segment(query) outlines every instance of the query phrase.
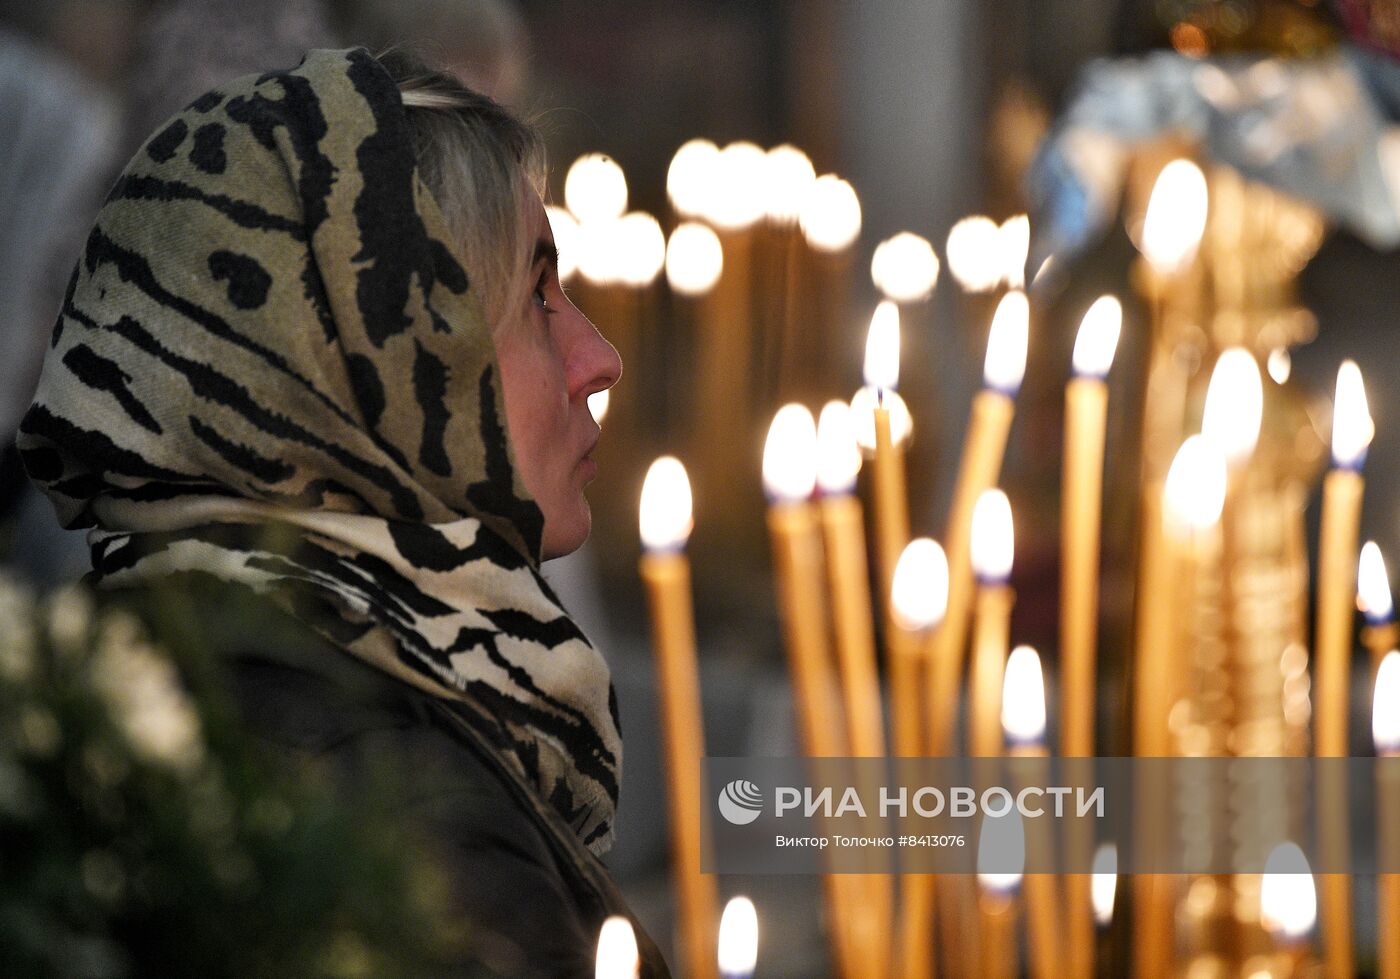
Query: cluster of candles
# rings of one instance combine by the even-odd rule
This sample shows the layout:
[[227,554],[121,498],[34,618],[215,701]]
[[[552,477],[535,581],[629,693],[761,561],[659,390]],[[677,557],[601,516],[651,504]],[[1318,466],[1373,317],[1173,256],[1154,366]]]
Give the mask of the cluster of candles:
[[[756,910],[750,898],[739,896],[727,902],[720,924],[717,955],[715,959],[720,979],[751,979],[756,967],[758,943],[758,924]],[[640,958],[634,929],[627,917],[611,916],[605,920],[599,934],[596,955],[595,979],[637,979],[640,967]]]
[[[1036,650],[1010,644],[1014,534],[1010,501],[998,484],[1026,359],[1032,307],[1025,292],[1030,223],[1020,215],[1001,222],[970,216],[950,229],[944,254],[952,276],[966,292],[1001,292],[989,332],[982,387],[973,402],[943,543],[910,536],[903,458],[914,421],[899,394],[900,309],[930,298],[941,264],[928,240],[905,231],[878,245],[870,274],[882,294],[867,335],[863,385],[850,400],[826,403],[817,421],[803,405],[787,404],[773,417],[762,461],[774,569],[803,750],[812,757],[948,756],[959,750],[955,722],[966,684],[967,755],[1047,755],[1045,680]],[[761,223],[798,230],[813,253],[848,253],[860,234],[860,206],[853,188],[834,174],[819,177],[801,150],[694,140],[676,152],[667,189],[677,221],[668,238],[651,215],[627,212],[626,182],[618,165],[598,155],[579,158],[565,180],[566,210],[550,208],[565,279],[576,272],[593,285],[647,287],[664,271],[673,292],[703,297],[753,255],[733,237]],[[1016,975],[1015,908],[1024,902],[1032,975],[1093,975],[1096,943],[1112,918],[1117,852],[1107,844],[1096,855],[1093,875],[982,874],[970,898],[966,878],[908,875],[898,889],[889,875],[826,875],[833,960],[841,975],[916,979],[934,974],[934,934],[945,955],[945,974]],[[1144,543],[1138,585],[1133,751],[1142,756],[1172,755],[1168,718],[1175,686],[1170,644],[1141,638],[1173,634],[1171,591],[1216,551],[1238,474],[1258,442],[1265,382],[1257,354],[1240,346],[1220,353],[1212,372],[1201,430],[1182,441],[1163,482],[1143,495]],[[658,667],[683,973],[698,979],[750,973],[716,963],[717,882],[698,868],[709,808],[700,767],[704,751],[687,544],[693,525],[690,483],[681,461],[667,455],[653,463],[643,486],[639,525]],[[1297,695],[1314,719],[1317,756],[1345,756],[1353,602],[1368,618],[1361,637],[1373,654],[1375,747],[1378,756],[1400,755],[1400,652],[1384,561],[1373,542],[1357,553],[1363,462],[1373,431],[1358,367],[1348,360],[1339,371],[1332,436],[1333,467],[1324,484],[1313,683]],[[1061,534],[1059,751],[1068,758],[1094,755],[1100,534],[1109,374],[1122,325],[1120,302],[1106,295],[1090,306],[1079,328],[1066,395]],[[1206,180],[1194,163],[1178,159],[1161,171],[1136,240],[1145,260],[1147,298],[1157,329],[1172,291],[1191,267],[1206,225]],[[1320,904],[1300,849],[1281,848],[1264,876],[1259,917],[1286,956],[1257,970],[1271,976],[1298,968]],[[1135,967],[1146,976],[1169,971],[1173,905],[1151,877],[1139,876],[1133,933]],[[1324,952],[1329,975],[1352,975],[1350,880],[1340,874],[1320,878]],[[1381,928],[1381,976],[1400,979],[1400,936]],[[1400,920],[1400,875],[1380,879],[1381,920]],[[874,573],[867,567],[866,516],[856,489],[863,460],[868,460]],[[1285,349],[1267,357],[1267,376],[1281,385],[1290,369]],[[1380,826],[1400,826],[1400,800],[1387,791]],[[876,615],[883,636],[889,707],[881,696]]]

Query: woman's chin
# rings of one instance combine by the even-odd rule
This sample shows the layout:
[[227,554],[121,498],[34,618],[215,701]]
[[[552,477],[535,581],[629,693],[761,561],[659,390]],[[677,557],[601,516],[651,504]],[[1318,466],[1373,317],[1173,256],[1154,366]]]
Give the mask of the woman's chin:
[[550,560],[566,556],[578,550],[586,542],[591,530],[592,519],[590,507],[585,499],[580,498],[579,503],[567,517],[559,517],[547,516],[542,537],[542,560]]

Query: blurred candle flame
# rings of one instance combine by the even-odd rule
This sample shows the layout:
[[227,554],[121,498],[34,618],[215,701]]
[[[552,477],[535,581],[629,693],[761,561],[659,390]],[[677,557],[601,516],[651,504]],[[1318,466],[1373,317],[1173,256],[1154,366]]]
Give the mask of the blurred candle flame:
[[1335,466],[1347,468],[1358,468],[1364,463],[1367,450],[1374,434],[1374,425],[1369,411],[1364,384],[1358,365],[1353,360],[1345,360],[1339,367],[1333,414],[1332,453]]
[[1117,881],[1118,853],[1116,845],[1112,843],[1101,844],[1095,854],[1092,867],[1091,888],[1091,898],[1095,921],[1101,928],[1106,926],[1112,921],[1116,892]]
[[681,146],[674,155],[668,169],[667,178],[667,194],[674,210],[682,217],[691,218],[702,216],[707,212],[717,163],[720,151],[716,144],[706,139],[692,139]]
[[1232,347],[1221,353],[1212,372],[1205,401],[1202,423],[1202,434],[1216,443],[1228,465],[1236,466],[1246,462],[1253,452],[1259,438],[1263,407],[1263,383],[1255,357],[1243,347]]
[[756,962],[758,943],[758,924],[755,906],[749,898],[740,896],[731,899],[726,905],[721,918],[718,943],[718,965],[722,976],[752,976]]
[[1014,527],[1011,508],[1006,494],[1001,489],[993,488],[982,492],[975,504],[971,527],[971,565],[979,580],[989,583],[1003,583],[1010,577],[1014,556]]
[[921,236],[908,232],[901,232],[877,245],[872,257],[871,274],[873,283],[889,299],[902,303],[918,302],[928,298],[936,286],[940,269],[940,263],[929,241]]
[[1025,294],[1019,291],[1011,291],[1004,296],[998,305],[990,328],[984,366],[984,383],[991,388],[1012,397],[1019,388],[1024,376],[1027,353],[1029,321],[1029,305]]
[[1113,362],[1120,336],[1122,323],[1122,306],[1114,295],[1105,295],[1098,298],[1085,313],[1077,335],[1072,357],[1073,370],[1077,375],[1102,379],[1108,374]]
[[840,252],[851,246],[859,235],[862,220],[860,204],[854,189],[849,183],[833,174],[826,174],[816,179],[809,188],[799,214],[799,223],[809,246],[818,251],[830,253]]
[[629,920],[620,916],[611,916],[604,921],[599,934],[595,972],[595,979],[636,979],[639,973],[640,963],[635,934]]
[[644,546],[649,550],[669,550],[683,548],[693,528],[691,487],[684,465],[674,456],[662,456],[652,463],[644,479],[639,510],[640,535]]
[[856,441],[855,426],[850,407],[842,401],[834,400],[826,403],[820,411],[817,426],[817,482],[823,492],[832,495],[847,494],[854,490],[861,463],[861,453]]
[[1046,723],[1045,686],[1039,654],[1032,647],[1024,645],[1015,648],[1008,658],[1004,673],[1001,720],[1008,743],[1015,745],[1038,744],[1044,740]]
[[1381,756],[1400,754],[1400,653],[1393,649],[1382,659],[1378,670],[1373,692],[1372,731],[1376,755]]
[[[981,887],[991,893],[1003,897],[1012,894],[1021,884],[1024,870],[1025,854],[1024,827],[1019,810],[1013,808],[1003,816],[982,816],[979,831],[977,862],[977,878]],[[1016,869],[1002,869],[1009,866]],[[990,870],[993,865],[998,870]]]
[[968,292],[983,292],[993,290],[1001,281],[1004,271],[999,255],[999,226],[988,217],[977,215],[964,218],[957,222],[949,232],[945,248],[950,272],[962,287]]
[[1199,434],[1185,439],[1174,458],[1167,475],[1164,488],[1164,502],[1167,528],[1179,537],[1208,529],[1219,521],[1223,507],[1227,480],[1225,460],[1217,445]]
[[878,304],[872,317],[867,335],[863,374],[866,385],[887,391],[897,388],[899,376],[900,344],[900,317],[897,305],[886,299]]
[[572,279],[578,269],[577,261],[579,230],[577,221],[566,209],[550,205],[545,208],[558,253],[558,273],[561,283],[566,283]]
[[720,151],[715,164],[713,192],[709,193],[705,215],[713,224],[725,230],[740,231],[753,225],[764,216],[766,208],[765,193],[765,178],[768,164],[766,153],[753,142],[737,141],[727,145]]
[[587,402],[590,412],[596,423],[601,426],[606,416],[610,403],[610,389],[604,389],[588,395]]
[[1393,599],[1383,556],[1376,542],[1368,540],[1362,547],[1358,563],[1358,605],[1369,621],[1376,623],[1391,619],[1393,612]]
[[1003,268],[1002,277],[1010,289],[1025,289],[1025,271],[1029,253],[1030,231],[1028,217],[1023,214],[1009,218],[998,227],[997,245]]
[[599,152],[581,156],[571,165],[566,175],[564,192],[566,205],[580,223],[620,218],[626,210],[628,198],[626,179],[621,167],[609,157]]
[[1303,938],[1311,931],[1316,921],[1317,911],[1316,887],[1306,857],[1296,843],[1286,842],[1274,847],[1266,860],[1260,895],[1260,919],[1262,924],[1276,939],[1292,942]]
[[798,148],[786,143],[767,150],[764,171],[766,188],[764,195],[767,217],[776,223],[791,224],[798,219],[802,204],[816,178],[815,170],[807,154]]
[[896,624],[908,631],[920,631],[933,628],[941,622],[946,612],[949,580],[947,557],[941,545],[929,538],[916,538],[907,544],[897,562],[891,586],[891,607]]
[[810,410],[801,404],[789,403],[778,410],[770,426],[764,450],[762,468],[763,480],[766,492],[775,501],[788,503],[806,501],[812,494],[816,481],[817,457],[816,426]]
[[1199,167],[1190,160],[1178,159],[1167,164],[1158,176],[1151,193],[1142,229],[1140,247],[1146,259],[1159,275],[1172,276],[1184,271],[1194,258],[1205,228],[1208,206],[1208,194],[1206,180]]
[[723,271],[723,247],[716,233],[706,225],[695,222],[683,222],[675,228],[666,247],[665,262],[667,280],[673,290],[686,296],[700,296],[706,294],[716,285]]
[[620,248],[616,276],[621,283],[636,288],[644,288],[654,282],[664,265],[666,256],[666,240],[659,223],[655,217],[645,212],[630,212],[619,220],[619,242]]
[[1277,384],[1282,385],[1286,383],[1291,375],[1291,356],[1285,347],[1277,347],[1270,352],[1267,362],[1267,369],[1270,376]]

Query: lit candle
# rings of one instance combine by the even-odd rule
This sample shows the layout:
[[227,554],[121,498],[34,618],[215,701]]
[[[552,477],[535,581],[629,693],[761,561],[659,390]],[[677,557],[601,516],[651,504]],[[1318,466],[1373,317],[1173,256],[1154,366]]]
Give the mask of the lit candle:
[[987,979],[1014,979],[1019,969],[1016,930],[1016,898],[1022,884],[1026,845],[1023,822],[1018,811],[1013,808],[1005,817],[983,816],[979,828],[977,867],[980,925],[978,974]]
[[612,158],[600,153],[590,153],[580,157],[573,162],[566,174],[564,189],[565,204],[581,224],[618,218],[627,210],[628,188],[622,168]]
[[595,979],[637,979],[640,969],[640,959],[634,931],[629,921],[622,916],[611,916],[605,920],[600,930],[596,954]]
[[1358,564],[1357,602],[1366,622],[1360,636],[1371,655],[1371,680],[1374,684],[1381,660],[1400,640],[1400,630],[1394,622],[1393,599],[1384,558],[1375,541],[1367,541],[1362,547]]
[[1228,466],[1235,469],[1247,463],[1259,439],[1263,408],[1263,384],[1257,361],[1249,351],[1241,347],[1232,347],[1221,353],[1211,374],[1202,416],[1202,434],[1216,443]]
[[1289,976],[1307,974],[1304,965],[1307,955],[1307,940],[1315,925],[1317,917],[1317,889],[1306,857],[1296,843],[1285,842],[1274,847],[1266,860],[1260,891],[1260,921],[1264,928],[1273,938],[1279,950],[1279,972]]
[[1204,174],[1194,162],[1183,158],[1170,161],[1158,175],[1151,192],[1141,231],[1140,249],[1154,273],[1163,281],[1182,275],[1194,260],[1204,232],[1208,213],[1208,189]]
[[974,400],[950,514],[947,542],[950,577],[948,613],[935,637],[930,672],[930,709],[935,727],[930,733],[930,752],[941,756],[950,750],[957,695],[961,680],[962,660],[971,610],[972,572],[970,561],[970,534],[973,509],[980,494],[997,483],[1014,410],[1014,399],[1023,378],[1026,360],[1030,309],[1024,294],[1013,290],[1000,301],[991,325],[984,368],[984,386]]
[[1109,843],[1103,843],[1096,850],[1092,866],[1091,895],[1094,923],[1101,929],[1106,929],[1111,925],[1116,897],[1118,856],[1116,845]]
[[[806,755],[815,758],[843,757],[847,749],[828,645],[822,599],[823,557],[817,517],[811,499],[816,483],[817,459],[815,422],[809,410],[795,403],[780,407],[770,426],[763,454],[763,483],[770,502],[767,514],[778,598],[801,738]],[[848,886],[838,877],[826,874],[825,883],[830,904],[834,958],[845,974],[853,974],[852,920],[847,905]]]
[[1002,223],[998,229],[997,251],[1003,264],[1002,278],[1009,289],[1024,290],[1026,281],[1025,272],[1029,252],[1030,232],[1028,216],[1021,214],[1008,219]]
[[767,150],[764,172],[764,200],[767,219],[775,225],[790,226],[797,222],[812,186],[817,179],[813,165],[807,154],[795,146],[784,144]]
[[[1372,716],[1372,732],[1377,761],[1378,830],[1378,867],[1400,867],[1400,653],[1392,650],[1381,661],[1374,686]],[[1400,979],[1400,930],[1394,926],[1400,919],[1400,872],[1378,873],[1378,979]]]
[[[1353,646],[1352,621],[1355,596],[1359,529],[1364,482],[1360,472],[1374,431],[1358,366],[1348,359],[1339,369],[1333,413],[1332,444],[1333,467],[1324,480],[1317,574],[1316,643],[1314,662],[1314,753],[1319,757],[1345,757],[1349,755],[1347,712]],[[1354,972],[1351,878],[1343,873],[1322,874],[1323,944],[1328,973],[1347,976]],[[1332,784],[1319,794],[1319,825],[1328,844],[1342,854],[1346,840],[1345,814]]]
[[713,176],[720,150],[716,144],[706,139],[691,139],[681,146],[674,155],[668,169],[666,185],[668,197],[675,213],[685,219],[701,217],[709,211],[709,198],[713,191]]
[[[1083,317],[1073,350],[1073,377],[1066,388],[1064,462],[1062,475],[1060,660],[1063,679],[1061,686],[1061,753],[1067,757],[1091,757],[1094,753],[1097,621],[1103,469],[1105,449],[1108,391],[1105,380],[1113,360],[1121,330],[1122,308],[1115,296],[1105,295],[1096,300]],[[1068,948],[1074,975],[1092,975],[1094,948],[1089,876],[1075,873],[1067,878]]]
[[817,178],[811,185],[799,213],[799,224],[809,246],[816,251],[831,254],[844,252],[852,246],[859,235],[862,222],[862,215],[858,197],[850,183],[833,174],[826,174]]
[[951,228],[946,241],[946,253],[950,271],[954,278],[965,291],[975,293],[992,291],[1002,281],[1005,269],[999,250],[999,229],[997,224],[985,216],[977,215],[963,218]]
[[746,897],[735,897],[726,904],[720,924],[718,958],[721,979],[751,979],[755,971],[758,943],[758,924],[756,910],[751,900]]
[[[1033,648],[1022,645],[1012,651],[1006,663],[1001,716],[1003,731],[1011,757],[1038,760],[1035,770],[1038,776],[1048,756],[1045,742],[1046,720],[1046,701],[1040,658]],[[1027,904],[1027,920],[1031,953],[1032,975],[1037,979],[1053,979],[1063,971],[1064,960],[1060,948],[1059,900],[1054,874],[1042,872],[1028,874],[1024,882]],[[1027,829],[1028,845],[1043,858],[1054,852],[1044,817],[1031,819]],[[1044,778],[1030,777],[1028,784],[1047,784]]]
[[[861,460],[848,404],[834,400],[823,407],[817,424],[817,480],[821,523],[842,696],[848,728],[846,737],[853,757],[884,757],[885,743],[866,560],[866,549],[861,508],[854,491]],[[864,958],[871,959],[875,974],[885,975],[883,958],[890,953],[889,923],[893,906],[893,879],[887,875],[862,875],[853,887],[864,889],[858,910],[868,918],[861,937]]]
[[672,858],[683,957],[689,974],[713,977],[714,921],[718,906],[714,875],[701,874],[700,858],[707,829],[702,767],[704,750],[689,564],[683,550],[692,528],[692,506],[689,482],[683,464],[673,457],[661,457],[651,465],[643,485],[639,521],[644,552],[639,569],[648,594],[657,667],[658,694],[661,707],[671,819]]
[[889,594],[896,562],[909,537],[904,455],[902,446],[893,438],[890,412],[885,403],[886,392],[893,392],[898,385],[900,344],[899,313],[895,303],[884,301],[877,306],[868,330],[863,374],[866,387],[877,392],[873,414],[875,438],[873,486],[877,552],[879,563],[879,583],[882,594]]
[[1010,618],[1015,595],[1009,584],[1014,552],[1014,529],[1010,505],[1005,493],[999,489],[988,489],[981,494],[974,510],[971,533],[971,562],[978,584],[970,676],[971,700],[969,707],[969,754],[974,757],[1000,756],[1003,750],[1001,720],[1003,678],[1009,646]]
[[[893,625],[890,667],[891,707],[895,754],[906,758],[920,754],[919,652],[925,645],[925,637],[939,626],[946,611],[948,575],[947,557],[939,543],[927,538],[916,538],[906,546],[895,568],[890,597]],[[932,974],[932,940],[930,932],[935,898],[935,878],[929,874],[904,876],[900,920],[901,934],[898,976],[902,979],[924,979]]]
[[1062,669],[1062,754],[1068,757],[1091,757],[1094,753],[1094,724],[1097,594],[1099,570],[1100,522],[1108,392],[1105,379],[1113,360],[1122,324],[1122,307],[1114,296],[1101,296],[1085,314],[1075,344],[1073,356],[1074,377],[1066,389],[1065,447],[1061,511],[1062,544],[1060,650]]

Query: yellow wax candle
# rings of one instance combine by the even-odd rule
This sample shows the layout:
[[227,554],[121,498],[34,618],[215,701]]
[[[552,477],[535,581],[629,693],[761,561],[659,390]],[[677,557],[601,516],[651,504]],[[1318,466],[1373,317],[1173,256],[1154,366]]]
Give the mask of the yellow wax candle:
[[983,815],[979,826],[977,864],[977,922],[980,940],[972,948],[972,968],[966,971],[968,975],[1013,979],[1020,975],[1018,939],[1016,933],[1016,905],[1022,885],[1026,845],[1023,820],[1014,808],[1007,816],[993,818]]
[[[1046,722],[1044,682],[1038,653],[1029,646],[1019,646],[1007,659],[1002,702],[1001,719],[1010,757],[1049,761],[1044,739]],[[1068,967],[1063,946],[1056,876],[1050,872],[1026,873],[1023,885],[1026,898],[1032,974],[1036,979],[1052,979],[1065,973]],[[1043,855],[1055,852],[1045,817],[1025,819],[1028,851]],[[1047,779],[1031,777],[1027,784],[1046,784]]]
[[[1352,620],[1357,572],[1359,528],[1364,481],[1359,473],[1374,430],[1369,414],[1361,374],[1354,361],[1345,361],[1339,369],[1333,418],[1332,451],[1334,466],[1324,482],[1319,548],[1314,697],[1314,753],[1319,757],[1346,757],[1348,753],[1348,694],[1353,647]],[[1354,971],[1351,877],[1342,873],[1322,874],[1323,947],[1325,964],[1329,975],[1351,975]],[[1333,782],[1319,797],[1319,827],[1326,844],[1339,855],[1347,850],[1345,818],[1334,790],[1340,789],[1345,796],[1345,784]]]
[[893,436],[891,414],[886,400],[897,386],[899,374],[900,338],[899,309],[893,302],[883,301],[876,307],[868,330],[863,374],[867,390],[874,391],[874,462],[873,487],[879,586],[883,595],[889,593],[897,560],[909,538],[905,466],[902,447]]
[[700,873],[700,858],[708,828],[705,821],[708,810],[701,766],[704,752],[689,565],[682,550],[691,528],[691,496],[684,466],[671,456],[653,462],[644,483],[640,520],[645,551],[639,567],[649,600],[664,737],[667,782],[671,813],[673,869],[683,957],[688,974],[713,978],[717,976],[713,954],[718,906],[715,877]]
[[1061,506],[1061,544],[1062,548],[1060,646],[1063,680],[1061,687],[1061,753],[1068,757],[1091,757],[1094,753],[1094,724],[1096,628],[1101,504],[1107,409],[1107,388],[1103,379],[1110,367],[1121,329],[1122,307],[1114,296],[1103,296],[1092,305],[1082,321],[1074,352],[1075,376],[1066,390],[1065,446]]
[[1361,633],[1361,639],[1371,656],[1370,685],[1374,686],[1381,661],[1400,641],[1400,629],[1394,621],[1393,598],[1384,559],[1375,541],[1367,541],[1362,547],[1358,563],[1357,586],[1357,603],[1367,622]]
[[998,489],[988,489],[981,494],[974,510],[971,534],[971,562],[978,583],[970,675],[970,688],[968,750],[973,757],[1000,756],[1003,750],[1001,719],[1005,662],[1009,649],[1010,618],[1015,595],[1007,583],[1011,571],[1014,548],[1014,530],[1010,506],[1005,493]]
[[[776,587],[801,739],[805,753],[812,758],[844,757],[848,749],[827,636],[823,589],[823,557],[817,512],[810,499],[816,484],[816,429],[810,411],[800,405],[788,404],[779,410],[770,427],[763,458],[763,482],[771,502],[767,513]],[[831,909],[833,956],[843,976],[862,975],[855,947],[864,925],[863,910],[852,906],[853,887],[841,877],[825,874],[824,883]]]
[[[1400,652],[1392,650],[1385,655],[1378,670],[1373,690],[1372,727],[1373,741],[1377,758],[1377,785],[1378,867],[1400,867]],[[1378,873],[1378,941],[1377,954],[1379,979],[1400,979],[1400,930],[1394,926],[1400,919],[1400,872]]]
[[971,611],[973,585],[970,558],[970,538],[973,509],[981,492],[997,483],[1014,412],[1013,397],[1023,379],[1029,326],[1029,307],[1024,293],[1012,290],[1004,296],[996,311],[989,335],[984,373],[985,388],[975,397],[950,513],[947,541],[950,577],[948,611],[944,623],[933,639],[929,682],[930,750],[936,756],[950,751],[957,695],[961,680],[962,662]]

